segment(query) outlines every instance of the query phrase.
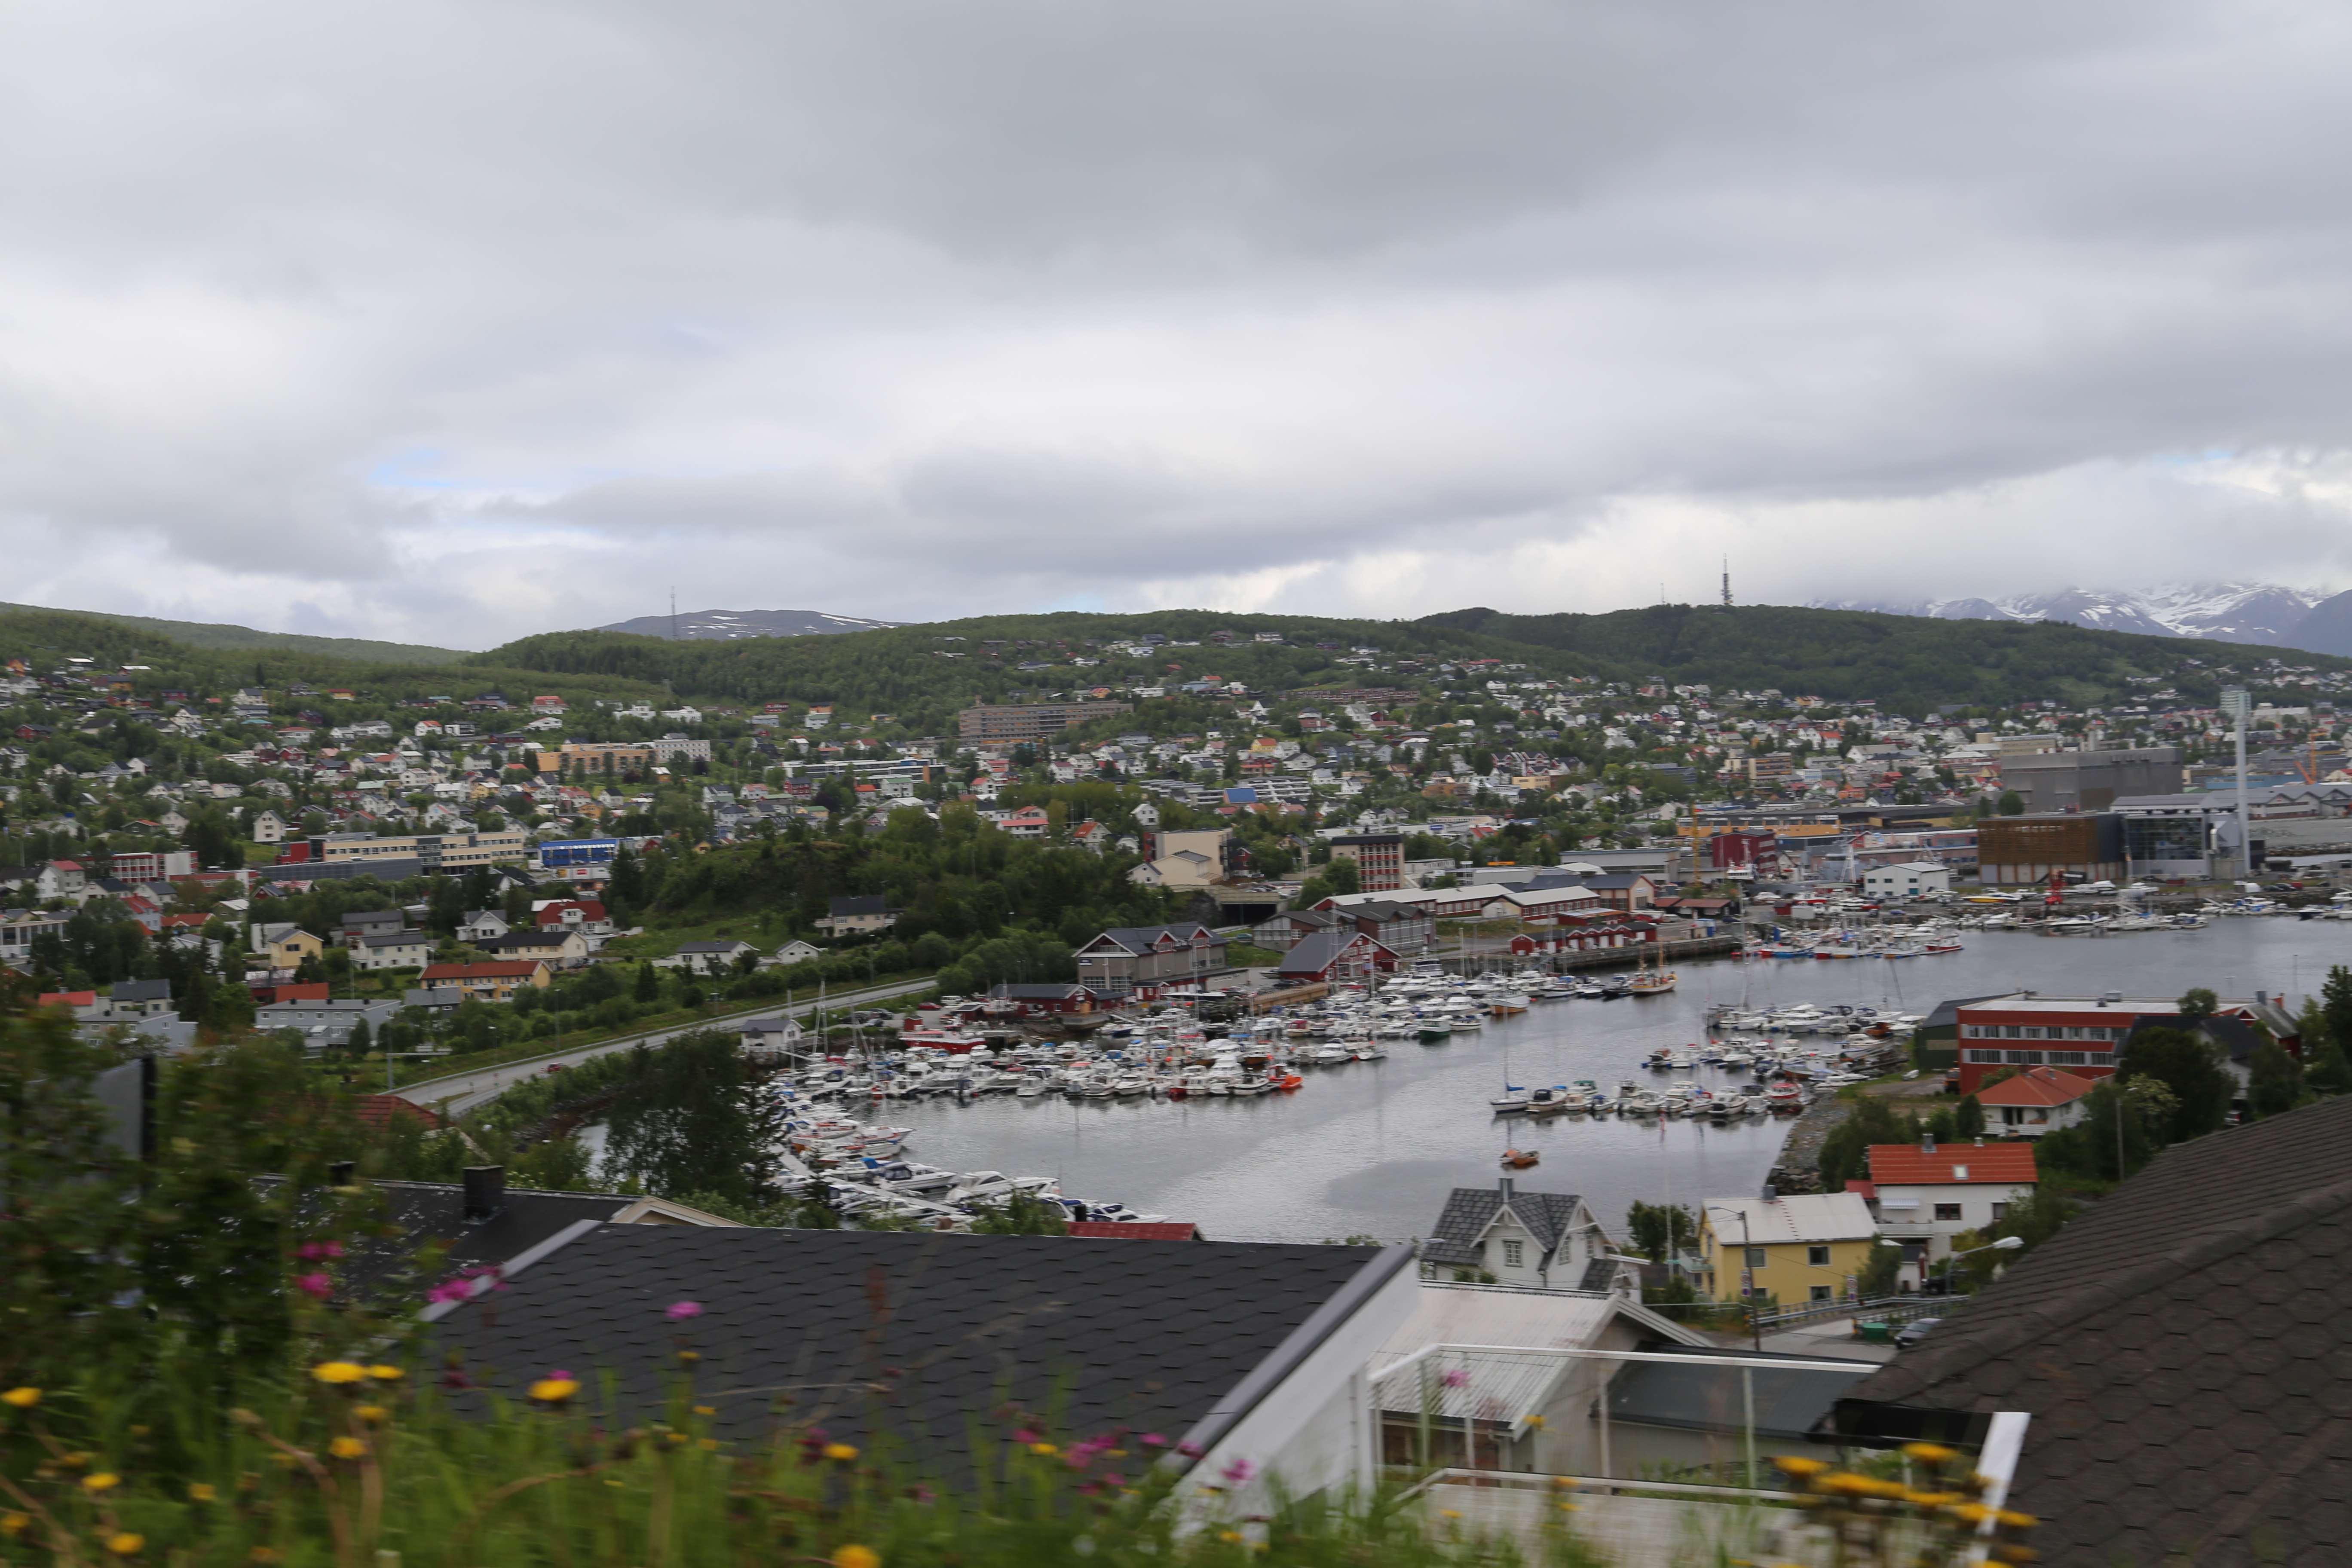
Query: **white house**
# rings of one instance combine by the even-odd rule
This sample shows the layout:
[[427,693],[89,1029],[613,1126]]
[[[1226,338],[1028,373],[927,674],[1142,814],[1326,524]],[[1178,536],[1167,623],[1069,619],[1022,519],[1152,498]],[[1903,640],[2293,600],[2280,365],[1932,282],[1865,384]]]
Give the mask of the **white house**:
[[1566,1194],[1518,1192],[1509,1177],[1491,1188],[1454,1188],[1423,1249],[1423,1263],[1436,1279],[1456,1274],[1474,1279],[1483,1273],[1500,1284],[1541,1289],[1619,1289],[1631,1266],[1618,1263],[1592,1212],[1580,1197]]
[[1916,1258],[1924,1279],[1930,1264],[1951,1256],[1951,1238],[1963,1231],[1982,1230],[2005,1216],[2011,1205],[2033,1196],[2038,1178],[2033,1148],[2022,1142],[1957,1144],[1938,1147],[1931,1136],[1918,1144],[1873,1145],[1868,1149],[1870,1175],[1864,1194],[1879,1223],[1881,1235],[1906,1245],[1906,1256]]
[[1864,871],[1861,886],[1865,896],[1899,899],[1950,892],[1951,879],[1949,868],[1937,863],[1919,861],[1870,868]]
[[2053,1130],[2078,1125],[2087,1112],[2087,1098],[2096,1081],[2050,1067],[2028,1067],[2012,1078],[1978,1089],[1977,1098],[1985,1109],[1989,1126],[2007,1137],[2038,1138]]
[[287,836],[287,824],[275,811],[264,810],[255,814],[251,826],[251,836],[254,842],[265,845],[276,845],[283,842]]

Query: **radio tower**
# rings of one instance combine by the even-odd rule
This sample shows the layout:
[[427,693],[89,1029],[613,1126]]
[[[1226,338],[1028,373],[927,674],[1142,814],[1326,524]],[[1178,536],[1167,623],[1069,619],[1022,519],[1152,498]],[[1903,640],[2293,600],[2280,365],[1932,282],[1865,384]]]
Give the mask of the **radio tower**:
[[1723,563],[1724,567],[1722,576],[1722,605],[1727,609],[1733,606],[1733,602],[1727,555]]
[[670,591],[670,617],[672,640],[677,640],[678,635],[675,589],[673,585]]

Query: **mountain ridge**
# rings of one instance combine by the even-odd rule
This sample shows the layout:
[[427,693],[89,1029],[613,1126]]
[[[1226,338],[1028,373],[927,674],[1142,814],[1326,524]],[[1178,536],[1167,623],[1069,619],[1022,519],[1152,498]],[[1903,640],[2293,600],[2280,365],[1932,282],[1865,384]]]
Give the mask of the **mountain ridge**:
[[705,610],[639,616],[591,629],[598,631],[658,637],[667,640],[737,640],[748,637],[828,635],[895,627],[909,624],[804,610]]
[[[2352,637],[2336,637],[2335,646],[2321,647],[2301,638],[2316,608],[2330,598],[2326,593],[2263,583],[2165,584],[2141,589],[2105,589],[2073,586],[2052,591],[2016,594],[1995,599],[1972,596],[1903,601],[1878,597],[1810,600],[1806,607],[1889,614],[1947,620],[2063,621],[2098,630],[2285,647],[2342,655],[2352,652]],[[2352,604],[2347,605],[2345,618],[2352,622]]]

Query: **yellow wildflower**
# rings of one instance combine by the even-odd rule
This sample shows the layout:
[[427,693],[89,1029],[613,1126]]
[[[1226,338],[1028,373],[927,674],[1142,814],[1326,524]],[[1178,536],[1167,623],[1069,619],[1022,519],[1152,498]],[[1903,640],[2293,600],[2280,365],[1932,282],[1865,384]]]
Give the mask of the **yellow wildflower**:
[[672,1445],[682,1445],[688,1440],[686,1434],[673,1431],[664,1434],[666,1441]]
[[1575,1489],[1581,1484],[1575,1479],[1563,1476],[1554,1476],[1551,1483],[1555,1489]]
[[362,1420],[371,1425],[380,1425],[389,1418],[390,1412],[384,1405],[368,1405],[356,1407],[354,1414]]
[[2035,1526],[2039,1521],[2036,1516],[2005,1510],[1998,1512],[1997,1519],[2001,1525],[2020,1529],[2027,1529]]
[[117,1555],[125,1556],[135,1555],[142,1550],[145,1544],[142,1535],[125,1531],[114,1533],[107,1538],[106,1544],[109,1550]]
[[825,1445],[821,1452],[825,1458],[838,1462],[848,1462],[856,1459],[859,1454],[858,1448],[851,1445],[837,1442]]
[[58,1461],[68,1468],[76,1469],[82,1468],[88,1465],[92,1456],[86,1452],[72,1452],[63,1456]]
[[366,1443],[360,1439],[347,1436],[340,1436],[333,1438],[329,1445],[329,1450],[333,1457],[341,1459],[358,1459],[369,1452]]
[[1531,1414],[1523,1417],[1523,1424],[1531,1429],[1541,1430],[1546,1426],[1546,1419],[1540,1414]]
[[318,1381],[332,1385],[344,1385],[361,1382],[368,1376],[367,1369],[358,1363],[347,1361],[330,1361],[312,1367],[312,1376]]
[[582,1386],[576,1380],[566,1378],[549,1378],[536,1381],[530,1386],[529,1396],[533,1400],[552,1404],[561,1404],[577,1394]]
[[25,1531],[31,1522],[30,1516],[20,1511],[10,1510],[0,1514],[0,1533],[12,1537]]
[[208,1483],[196,1482],[191,1484],[188,1489],[189,1500],[195,1502],[210,1502],[215,1500],[217,1494],[215,1487]]
[[693,1407],[694,1414],[704,1415],[711,1415],[717,1414],[716,1407],[708,1405],[698,1405]]
[[274,1563],[279,1560],[279,1553],[273,1548],[266,1546],[255,1546],[248,1554],[249,1560],[257,1564],[266,1564]]
[[397,1380],[404,1375],[403,1369],[386,1364],[372,1364],[366,1370],[368,1376],[376,1380],[388,1382]]
[[1818,1475],[1829,1469],[1830,1466],[1824,1461],[1808,1458],[1782,1457],[1774,1458],[1775,1465],[1788,1475],[1802,1478]]
[[0,1402],[19,1409],[27,1409],[37,1405],[41,1397],[41,1390],[28,1386],[18,1386],[0,1394]]
[[100,1472],[84,1477],[80,1484],[87,1489],[93,1492],[101,1492],[120,1485],[120,1477],[110,1472]]
[[879,1568],[881,1561],[879,1554],[868,1548],[859,1544],[845,1544],[835,1551],[832,1558],[833,1568]]
[[1029,1451],[1039,1456],[1053,1456],[1059,1451],[1055,1445],[1042,1441],[1029,1444]]
[[1902,1452],[1915,1460],[1928,1464],[1941,1464],[1956,1457],[1956,1450],[1945,1446],[1925,1442],[1914,1442],[1904,1446]]
[[1462,1517],[1461,1513],[1457,1510],[1442,1510],[1441,1513],[1443,1517],[1450,1519],[1458,1519]]
[[1580,1510],[1580,1505],[1569,1502],[1563,1501],[1555,1505],[1559,1510],[1564,1512],[1572,1512]]
[[698,1447],[705,1451],[715,1451],[721,1446],[717,1438],[704,1437],[698,1440]]
[[1220,1539],[1226,1542],[1239,1543],[1244,1538],[1239,1531],[1228,1530],[1220,1532]]
[[1993,1511],[1981,1503],[1970,1502],[1955,1507],[1950,1510],[1954,1516],[1966,1523],[1972,1525],[1979,1524],[1991,1516]]

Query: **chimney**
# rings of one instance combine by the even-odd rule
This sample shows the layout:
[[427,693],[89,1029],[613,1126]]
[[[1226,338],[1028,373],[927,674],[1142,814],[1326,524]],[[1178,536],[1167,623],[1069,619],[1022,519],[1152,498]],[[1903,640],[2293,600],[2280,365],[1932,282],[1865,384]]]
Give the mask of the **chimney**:
[[493,1218],[504,1210],[505,1170],[503,1165],[467,1166],[464,1170],[464,1220],[469,1223],[479,1223]]
[[355,1176],[355,1163],[351,1161],[341,1161],[330,1163],[327,1169],[329,1185],[339,1187],[352,1185]]
[[[1933,1133],[1923,1133],[1921,1142],[1922,1152],[1927,1154],[1933,1154],[1936,1151],[1935,1139]],[[468,1174],[470,1183],[471,1171]]]
[[2257,1005],[2266,1005],[2269,1000],[2267,990],[2257,990],[2254,994],[2254,999]]
[[1779,1194],[1775,1186],[1769,1184],[1761,1187],[1760,1194],[1762,1201],[1768,1203],[1777,1202]]
[[1501,1199],[1507,1204],[1514,1196],[1514,1183],[1511,1177],[1503,1177],[1498,1179],[1498,1189]]

